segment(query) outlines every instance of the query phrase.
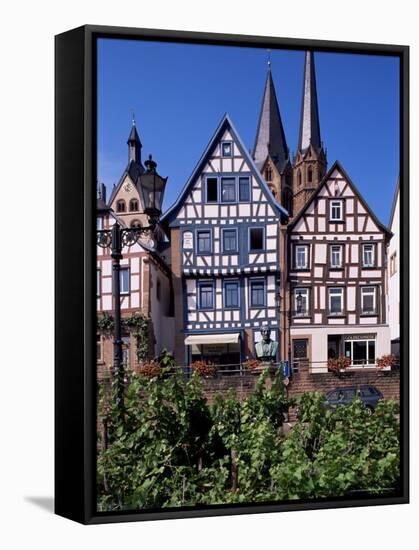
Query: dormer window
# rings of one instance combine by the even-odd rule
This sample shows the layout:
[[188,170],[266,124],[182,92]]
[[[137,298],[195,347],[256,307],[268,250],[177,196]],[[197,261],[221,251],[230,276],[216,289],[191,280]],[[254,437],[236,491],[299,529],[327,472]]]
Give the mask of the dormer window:
[[331,200],[330,203],[330,221],[343,221],[343,201],[341,200]]
[[232,157],[232,142],[227,142],[227,141],[221,143],[221,149],[222,157]]
[[137,211],[138,211],[138,200],[136,199],[131,199],[129,204],[129,208],[130,212]]
[[118,200],[116,205],[116,209],[118,213],[126,212],[126,205],[125,200],[121,199],[119,200]]

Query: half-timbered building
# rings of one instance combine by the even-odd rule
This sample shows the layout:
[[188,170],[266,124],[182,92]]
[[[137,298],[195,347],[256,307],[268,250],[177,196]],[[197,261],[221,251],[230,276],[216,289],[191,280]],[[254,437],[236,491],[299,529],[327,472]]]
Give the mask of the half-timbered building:
[[295,364],[300,359],[308,360],[314,373],[327,371],[329,358],[344,356],[351,358],[351,368],[376,367],[376,358],[390,352],[390,335],[387,317],[385,287],[386,265],[386,250],[390,234],[387,228],[380,223],[338,161],[333,166],[288,228],[288,280],[290,296],[290,333],[292,353]]
[[[170,245],[162,229],[158,227],[152,241],[147,239],[123,248],[120,273],[121,309],[121,316],[126,319],[139,312],[150,319],[148,355],[152,357],[165,349],[173,349],[173,297],[170,267]],[[123,227],[134,227],[149,224],[144,211],[143,199],[140,187],[140,177],[144,170],[141,161],[141,144],[134,122],[128,141],[128,163],[118,183],[113,189],[109,201],[106,200],[106,186],[99,184],[96,214],[97,230],[110,229],[117,222]],[[97,246],[96,296],[99,319],[105,314],[113,315],[114,306],[112,288],[112,260],[110,248],[104,248]],[[97,331],[97,368],[99,376],[109,374],[113,363],[113,341],[111,331],[102,329]],[[135,367],[138,362],[135,328],[131,331],[127,327],[123,336],[123,358],[126,366]]]
[[176,339],[175,352],[177,362],[188,364],[197,359],[206,359],[222,365],[237,365],[247,357],[254,355],[254,346],[260,337],[260,326],[269,325],[272,330],[272,338],[276,338],[279,324],[278,308],[279,258],[279,226],[287,217],[287,211],[277,203],[229,118],[225,114],[197,165],[175,204],[167,211],[162,220],[171,230],[172,267],[175,296]]
[[388,249],[387,271],[388,279],[388,308],[390,331],[392,353],[399,357],[400,351],[400,183],[397,181],[390,218],[389,227],[392,233]]

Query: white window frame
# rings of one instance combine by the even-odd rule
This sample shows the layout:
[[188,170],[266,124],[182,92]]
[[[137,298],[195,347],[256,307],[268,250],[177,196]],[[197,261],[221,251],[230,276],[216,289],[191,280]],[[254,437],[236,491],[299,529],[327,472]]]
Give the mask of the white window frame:
[[[342,268],[343,266],[343,245],[341,244],[332,244],[330,247],[330,267],[333,268]],[[333,260],[334,252],[334,248],[339,250],[339,263],[334,265]]]
[[[344,314],[344,288],[342,287],[329,287],[328,290],[328,307],[329,315],[335,316]],[[341,302],[341,304],[340,311],[332,312],[331,304],[332,300],[332,295],[335,296],[340,296]],[[335,292],[339,290],[339,293]]]
[[[300,317],[306,317],[309,315],[310,309],[310,305],[309,301],[310,295],[309,288],[305,287],[296,287],[294,290],[294,306],[295,316]],[[303,299],[305,298],[306,303],[306,307],[305,309],[303,308],[301,312],[298,312],[297,303],[297,297],[300,293]]]
[[[365,267],[374,267],[375,265],[375,244],[371,243],[363,243],[362,246],[362,266]],[[367,247],[371,247],[371,261],[372,262],[368,263],[365,261],[365,248]]]
[[[376,314],[377,310],[377,288],[374,286],[363,286],[365,287],[361,287],[361,313],[365,315],[366,314]],[[364,306],[364,296],[366,295],[370,295],[372,294],[373,296],[373,310],[371,311],[365,311]]]
[[[350,358],[351,362],[350,366],[354,368],[359,368],[371,366],[376,366],[377,356],[377,342],[376,338],[364,338],[366,339],[352,340],[344,340],[343,345],[344,351],[346,358],[345,347],[346,343],[350,342]],[[354,353],[353,350],[353,346],[354,342],[366,342],[366,362],[362,364],[359,363],[355,364],[353,362],[353,357]],[[369,348],[372,342],[374,343],[375,351],[374,355],[375,355],[375,363],[369,363]]]
[[[121,266],[120,271],[120,294],[123,295],[129,295],[130,293],[130,268],[125,266]],[[128,289],[124,289],[123,284],[123,279],[124,281],[122,274],[123,271],[128,273]]]
[[[330,202],[330,221],[343,221],[343,201],[340,199],[331,199]],[[339,208],[339,212],[340,216],[336,218],[333,214],[335,208]]]
[[[308,269],[309,267],[309,263],[308,259],[309,253],[308,245],[304,244],[305,245],[297,244],[296,243],[294,250],[294,265],[295,269]],[[298,250],[300,249],[304,250],[304,253],[305,263],[301,265],[298,264]]]

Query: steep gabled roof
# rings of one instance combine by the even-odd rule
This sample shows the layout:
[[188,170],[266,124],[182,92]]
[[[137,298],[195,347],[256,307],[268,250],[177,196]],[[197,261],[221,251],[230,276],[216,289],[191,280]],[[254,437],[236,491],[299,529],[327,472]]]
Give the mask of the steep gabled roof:
[[395,211],[398,198],[400,189],[400,177],[398,177],[396,187],[393,198],[392,206],[389,221],[389,228],[390,230],[393,222],[393,220]]
[[258,168],[261,169],[267,157],[270,156],[280,172],[282,172],[289,157],[289,152],[281,118],[270,66],[269,65],[265,86],[253,152],[253,157]]
[[203,154],[198,162],[176,201],[166,212],[161,219],[161,223],[170,223],[175,217],[182,206],[197,177],[205,165],[215,146],[226,130],[230,131],[243,157],[249,165],[253,175],[257,180],[261,187],[267,200],[276,213],[283,219],[288,218],[289,214],[283,207],[276,202],[256,165],[241,139],[227,112],[223,117],[216,130],[205,149]]
[[321,148],[320,125],[319,118],[317,92],[314,58],[313,52],[307,51],[305,55],[305,62],[302,99],[300,125],[298,146],[298,150],[305,151],[311,145],[317,150]]
[[108,204],[111,204],[123,183],[127,175],[131,178],[135,186],[137,186],[139,176],[144,172],[144,168],[133,160],[131,160],[124,171],[117,184],[113,188],[111,194],[109,198]]
[[339,161],[335,161],[332,166],[321,181],[318,186],[302,209],[288,226],[288,230],[292,230],[298,222],[304,215],[309,206],[310,206],[318,195],[320,191],[328,181],[335,170],[339,171],[350,185],[366,211],[371,217],[377,226],[390,238],[392,234],[387,227],[380,222],[363,197],[342,166]]

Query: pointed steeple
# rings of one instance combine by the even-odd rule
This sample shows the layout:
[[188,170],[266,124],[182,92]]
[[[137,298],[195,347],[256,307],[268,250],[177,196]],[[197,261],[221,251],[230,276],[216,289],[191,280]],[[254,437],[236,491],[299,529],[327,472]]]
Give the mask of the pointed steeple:
[[298,150],[304,152],[311,144],[317,151],[322,147],[320,135],[320,128],[318,106],[316,81],[315,70],[314,56],[313,52],[307,51],[305,55],[305,64],[301,113],[300,130],[299,135]]
[[142,146],[136,127],[136,123],[133,115],[132,121],[132,125],[130,133],[127,141],[128,147],[128,164],[132,161],[136,162],[137,164],[141,165],[141,150]]
[[267,75],[255,142],[253,153],[253,157],[259,169],[261,170],[268,156],[270,156],[280,172],[282,172],[289,157],[289,152],[282,123],[281,117],[271,72],[271,65],[269,60]]

